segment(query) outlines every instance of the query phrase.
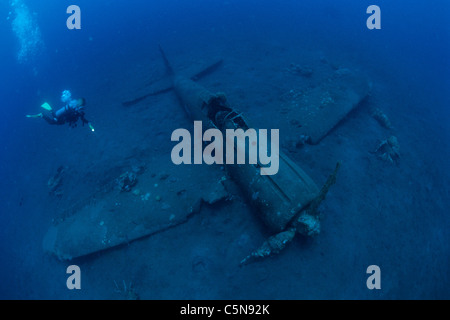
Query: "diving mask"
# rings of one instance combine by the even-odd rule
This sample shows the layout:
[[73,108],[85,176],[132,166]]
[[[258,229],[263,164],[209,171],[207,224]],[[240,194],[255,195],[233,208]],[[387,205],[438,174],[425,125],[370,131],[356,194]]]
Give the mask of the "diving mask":
[[64,103],[67,103],[71,101],[71,92],[68,90],[64,90],[62,93],[61,97],[61,101]]

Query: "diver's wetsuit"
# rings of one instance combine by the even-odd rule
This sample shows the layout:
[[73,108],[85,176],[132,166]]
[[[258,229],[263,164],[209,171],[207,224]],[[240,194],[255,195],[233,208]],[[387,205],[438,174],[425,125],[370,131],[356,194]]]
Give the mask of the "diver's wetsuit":
[[66,123],[67,123],[72,127],[76,127],[78,119],[81,119],[82,125],[89,123],[89,121],[85,118],[85,114],[84,111],[80,110],[76,110],[67,106],[63,108],[67,109],[58,118],[53,110],[50,114],[44,114],[42,115],[43,119],[47,121],[49,124],[56,125],[62,125]]

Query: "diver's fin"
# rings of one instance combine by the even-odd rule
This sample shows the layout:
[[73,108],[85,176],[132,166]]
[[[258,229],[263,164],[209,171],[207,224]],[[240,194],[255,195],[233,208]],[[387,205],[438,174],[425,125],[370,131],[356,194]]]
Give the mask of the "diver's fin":
[[34,115],[26,115],[27,118],[40,118],[44,115],[41,113]]
[[52,107],[46,102],[45,103],[41,105],[41,107],[48,111],[52,111]]

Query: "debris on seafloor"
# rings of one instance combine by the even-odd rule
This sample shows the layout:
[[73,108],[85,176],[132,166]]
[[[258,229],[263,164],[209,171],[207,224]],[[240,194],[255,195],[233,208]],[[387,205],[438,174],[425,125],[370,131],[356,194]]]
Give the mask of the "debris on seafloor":
[[322,96],[320,102],[319,108],[323,108],[333,104],[335,103],[335,101],[331,95],[329,91],[325,91]]
[[383,127],[387,129],[392,129],[392,126],[390,121],[386,114],[380,109],[379,108],[375,108],[372,112],[372,117]]
[[398,141],[396,137],[392,136],[387,139],[386,139],[381,142],[373,153],[377,154],[380,159],[393,163],[398,161],[400,157],[400,149]]
[[311,77],[313,73],[313,72],[312,68],[304,66],[302,66],[297,64],[291,63],[289,67],[285,70],[293,74],[298,75],[305,77]]
[[300,136],[296,136],[288,138],[284,141],[283,142],[282,146],[287,150],[292,153],[296,153],[298,148],[299,149],[308,143],[308,142],[310,138],[309,136],[302,135],[298,135]]
[[124,173],[120,175],[120,176],[116,181],[116,183],[120,191],[125,192],[129,192],[137,183],[137,178],[136,173],[131,171],[132,172],[128,171]]
[[129,285],[128,284],[128,287],[124,279],[123,282],[123,288],[119,288],[119,287],[115,280],[114,279],[115,289],[116,287],[115,292],[121,294],[125,300],[140,300],[140,297],[136,292],[132,286],[132,285],[131,281]]
[[320,224],[318,208],[321,203],[325,198],[331,186],[335,184],[337,173],[342,163],[338,162],[333,172],[329,177],[321,189],[317,197],[313,200],[312,200],[307,209],[299,213],[289,228],[285,231],[283,231],[268,238],[261,247],[254,251],[240,262],[240,266],[245,265],[258,259],[267,257],[280,253],[294,238],[296,233],[297,233],[307,236],[312,236],[317,235],[320,231]]
[[[305,91],[304,90],[296,89],[290,89],[290,90],[284,93],[280,96],[280,99],[286,102],[290,102],[291,104],[295,105],[298,99],[299,100],[305,93]],[[281,114],[288,114],[291,108],[289,107],[287,108],[282,108],[280,111]]]
[[63,166],[59,166],[55,175],[54,175],[48,180],[47,184],[49,191],[50,194],[54,196],[61,197],[63,193],[61,189],[62,181],[62,177],[65,171]]

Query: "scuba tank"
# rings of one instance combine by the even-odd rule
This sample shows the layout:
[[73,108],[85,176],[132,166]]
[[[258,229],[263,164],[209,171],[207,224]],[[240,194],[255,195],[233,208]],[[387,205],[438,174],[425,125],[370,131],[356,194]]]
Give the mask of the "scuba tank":
[[55,115],[56,118],[59,118],[64,115],[70,112],[80,112],[83,108],[83,99],[79,99],[77,100],[72,100],[65,106],[56,111],[54,115]]

